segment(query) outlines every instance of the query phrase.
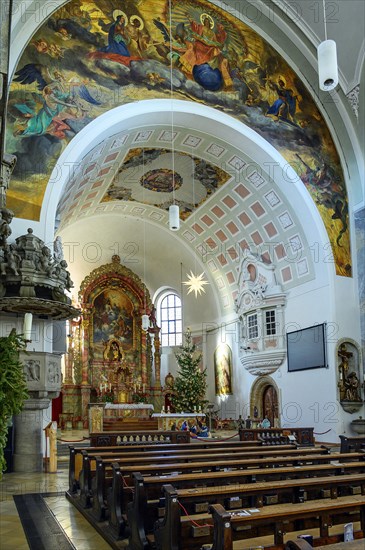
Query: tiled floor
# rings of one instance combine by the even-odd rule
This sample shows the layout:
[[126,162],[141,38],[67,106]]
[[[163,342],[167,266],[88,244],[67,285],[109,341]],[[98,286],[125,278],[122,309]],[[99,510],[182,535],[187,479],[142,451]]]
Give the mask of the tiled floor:
[[[44,498],[46,503],[52,511],[55,517],[77,550],[111,550],[109,546],[65,497],[65,491],[68,487],[68,472],[65,462],[68,457],[60,455],[57,474],[48,474],[44,473],[28,474],[11,473],[3,475],[3,479],[0,483],[0,550],[28,550],[29,548],[17,510],[12,495],[30,493],[38,493],[52,495]],[[80,433],[70,431],[60,435],[72,441],[80,439]],[[57,550],[59,545],[55,544],[45,550]]]
[[[34,474],[5,473],[0,484],[0,550],[28,550],[29,546],[13,499],[13,495],[29,493],[35,493],[48,494],[43,498],[64,531],[77,550],[107,550],[111,548],[65,497],[65,492],[68,487],[67,451],[69,442],[82,440],[83,437],[87,436],[87,432],[79,431],[64,431],[57,438],[64,440],[64,452],[59,453],[57,474],[38,473]],[[220,431],[213,436],[226,437],[231,437],[234,432]],[[45,550],[59,550],[56,542],[54,547]]]

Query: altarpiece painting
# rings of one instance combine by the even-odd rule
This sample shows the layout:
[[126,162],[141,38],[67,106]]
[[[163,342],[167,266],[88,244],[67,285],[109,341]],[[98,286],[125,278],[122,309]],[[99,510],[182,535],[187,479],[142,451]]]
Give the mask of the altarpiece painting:
[[232,388],[232,352],[230,347],[226,344],[220,344],[216,349],[214,353],[214,363],[215,381],[215,385],[216,395],[225,395],[233,393]]

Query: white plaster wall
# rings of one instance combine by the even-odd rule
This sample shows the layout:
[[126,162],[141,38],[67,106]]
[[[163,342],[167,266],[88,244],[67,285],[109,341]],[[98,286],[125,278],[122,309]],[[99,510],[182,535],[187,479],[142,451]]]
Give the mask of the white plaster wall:
[[[325,269],[319,264],[317,279],[289,292],[285,314],[285,325],[282,329],[284,333],[327,322],[327,367],[292,373],[287,372],[287,361],[271,376],[279,388],[279,399],[281,426],[292,427],[314,427],[317,441],[339,443],[338,434],[354,435],[350,426],[351,421],[360,415],[364,416],[364,405],[358,413],[350,414],[344,411],[338,402],[337,373],[337,357],[336,353],[338,340],[342,338],[352,338],[359,342],[360,330],[358,307],[356,303],[356,286],[353,279],[337,277],[330,283],[326,283]],[[220,416],[224,418],[237,418],[240,413],[245,418],[249,410],[249,398],[252,385],[257,378],[248,373],[241,365],[238,353],[239,349],[238,340],[234,333],[234,325],[229,324],[230,319],[226,319],[223,323],[216,323],[217,328],[205,335],[205,357],[208,375],[208,399],[221,409]],[[221,398],[215,396],[214,366],[213,362],[214,350],[220,342],[226,342],[231,347],[233,355],[233,381],[234,395]]]

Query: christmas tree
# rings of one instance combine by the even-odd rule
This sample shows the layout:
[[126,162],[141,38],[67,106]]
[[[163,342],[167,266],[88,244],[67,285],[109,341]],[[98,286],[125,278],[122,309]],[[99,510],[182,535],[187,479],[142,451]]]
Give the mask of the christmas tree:
[[175,356],[179,366],[179,370],[174,382],[174,390],[175,394],[171,400],[176,412],[193,412],[201,408],[203,409],[207,401],[205,398],[207,384],[206,381],[206,369],[200,370],[201,353],[196,353],[196,346],[192,342],[192,338],[189,328],[185,333],[185,344],[180,347],[181,351],[175,354]]

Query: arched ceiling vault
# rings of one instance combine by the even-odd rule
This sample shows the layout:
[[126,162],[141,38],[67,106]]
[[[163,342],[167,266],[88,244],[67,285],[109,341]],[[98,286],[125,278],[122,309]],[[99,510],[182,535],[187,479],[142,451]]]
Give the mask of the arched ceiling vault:
[[[196,274],[203,272],[215,289],[216,303],[221,315],[232,311],[237,293],[238,271],[243,252],[247,248],[277,265],[278,281],[287,290],[315,278],[315,272],[310,243],[326,238],[322,222],[302,183],[281,156],[257,134],[237,121],[208,107],[186,102],[174,101],[174,127],[171,126],[171,101],[142,102],[132,107],[120,107],[102,116],[81,132],[64,152],[61,165],[68,168],[62,175],[56,166],[54,173],[55,184],[49,193],[45,215],[57,204],[58,231],[67,249],[76,252],[71,264],[75,269],[81,251],[93,258],[102,254],[106,261],[113,251],[136,264],[136,271],[142,278],[146,270],[147,281],[156,289],[161,282],[161,266],[165,266],[165,283],[180,291],[182,278],[191,270]],[[180,186],[175,192],[175,200],[180,206],[182,218],[180,230],[173,234],[168,228],[168,207],[173,199],[168,176],[172,169],[172,134],[175,176]],[[79,265],[75,272],[82,274],[85,268]],[[146,188],[142,184],[150,178]],[[95,125],[99,133],[92,132]]]
[[[10,200],[21,205],[22,217],[32,210],[23,199],[34,184],[45,190],[44,198],[35,200],[31,218],[36,220],[40,212],[41,225],[52,229],[56,213],[59,233],[70,243],[76,238],[82,256],[69,258],[71,271],[83,273],[96,261],[87,243],[100,243],[102,253],[97,262],[109,261],[114,245],[135,243],[136,272],[143,276],[146,269],[146,248],[150,258],[147,277],[153,293],[161,282],[161,267],[171,280],[164,283],[180,290],[183,270],[203,270],[214,288],[215,306],[206,304],[206,320],[232,311],[237,287],[237,271],[242,250],[249,247],[278,266],[278,281],[288,290],[311,280],[320,272],[333,277],[333,250],[337,274],[350,275],[348,223],[345,214],[347,199],[338,159],[332,145],[320,160],[317,148],[330,139],[325,131],[316,148],[312,128],[323,125],[315,106],[306,111],[309,99],[301,85],[284,65],[275,69],[271,56],[265,57],[265,66],[256,58],[256,69],[265,69],[267,78],[277,79],[284,74],[301,93],[301,104],[295,124],[275,124],[263,116],[271,101],[249,97],[239,77],[235,82],[235,95],[227,95],[225,86],[220,97],[191,84],[191,74],[174,82],[175,95],[181,85],[184,108],[176,100],[176,117],[172,126],[170,113],[158,103],[168,101],[164,69],[146,59],[145,52],[134,67],[148,67],[155,80],[147,82],[145,97],[138,92],[138,70],[131,71],[132,81],[128,84],[129,73],[112,60],[89,63],[85,43],[98,55],[104,51],[113,18],[110,9],[120,9],[120,1],[109,3],[104,0],[69,2],[55,0],[51,9],[44,4],[30,3],[25,14],[14,13],[11,56],[12,71],[22,70],[26,64],[48,64],[48,75],[57,70],[70,82],[79,84],[84,76],[92,94],[100,86],[98,98],[104,103],[84,125],[71,124],[74,138],[61,123],[53,132],[46,155],[60,156],[55,166],[49,164],[48,182],[34,174],[24,182],[16,175],[15,189],[10,190]],[[228,0],[224,4],[199,0],[194,6],[173,0],[174,24],[190,15],[198,22],[203,7],[230,32],[226,56],[231,64],[248,53],[233,51],[237,32],[247,39],[251,64],[255,45],[262,44],[249,29],[241,26],[240,20],[263,36],[288,62],[290,58],[312,94],[316,94],[312,81],[315,76],[315,47],[322,38],[321,17],[312,13],[306,0],[298,0],[296,12],[283,0],[253,2]],[[8,138],[10,149],[21,141],[20,162],[33,139],[31,162],[42,162],[42,152],[35,145],[34,129],[23,138],[24,124],[18,125],[19,91],[40,96],[39,81],[26,87],[24,79],[20,84],[13,83]],[[348,56],[344,32],[337,25],[341,87],[346,94],[358,83],[363,59],[363,34],[356,24],[352,35],[358,55]],[[171,172],[173,167],[180,183],[174,198],[180,205],[183,218],[180,231],[173,235],[168,231],[167,209],[171,199]],[[129,18],[135,12],[147,18],[146,6],[161,9],[165,0],[125,0],[123,6]],[[338,17],[361,21],[357,2],[347,2],[346,15],[341,4]],[[109,107],[124,103],[117,115],[105,108],[108,85],[115,96]],[[326,251],[327,264],[313,263],[315,245]],[[350,140],[339,120],[334,141],[342,137],[347,149]],[[343,107],[342,102],[321,106],[321,110],[334,114]],[[91,3],[101,10],[97,18],[85,20]],[[301,165],[299,172],[305,186],[292,169],[298,153]],[[328,178],[333,167],[332,180],[338,182],[328,195]],[[144,23],[150,37],[157,32],[152,22]],[[328,241],[339,240],[340,246],[327,250]],[[291,153],[286,153],[292,139],[297,142]],[[355,175],[356,168],[351,159],[348,169]],[[83,68],[78,75],[72,73],[73,66]],[[311,186],[318,208],[307,191]],[[147,98],[151,98],[155,107],[147,108]],[[28,100],[22,110],[34,109]],[[48,49],[51,42],[55,45],[53,53]],[[313,146],[313,160],[307,154]],[[68,13],[69,6],[80,7]],[[63,5],[67,11],[54,10]],[[323,175],[318,171],[321,160]],[[341,211],[334,206],[341,203]]]

